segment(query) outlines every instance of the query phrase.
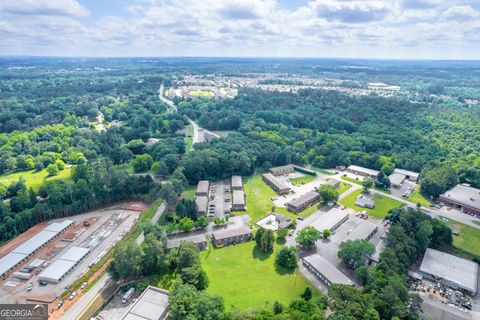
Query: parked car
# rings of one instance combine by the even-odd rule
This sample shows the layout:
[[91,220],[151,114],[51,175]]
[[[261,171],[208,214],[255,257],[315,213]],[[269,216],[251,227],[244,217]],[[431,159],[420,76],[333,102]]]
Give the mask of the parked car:
[[46,286],[47,284],[47,282],[45,281],[39,281],[39,285],[42,286]]
[[88,283],[89,282],[83,282],[80,288],[80,289],[84,290],[83,289],[87,287]]
[[31,291],[33,288],[33,283],[31,282],[30,281],[29,285],[28,285],[26,290],[29,291]]
[[78,294],[77,291],[73,291],[69,296],[69,300],[73,300],[77,295]]
[[57,305],[57,309],[59,309],[63,306],[64,302],[64,300],[60,300],[58,304]]

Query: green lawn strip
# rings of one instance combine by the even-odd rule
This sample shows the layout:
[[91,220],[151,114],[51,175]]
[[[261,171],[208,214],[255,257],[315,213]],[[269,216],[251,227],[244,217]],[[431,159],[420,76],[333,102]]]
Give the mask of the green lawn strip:
[[419,187],[416,187],[411,193],[410,197],[407,200],[411,202],[416,204],[419,203],[423,206],[425,207],[429,207],[431,204],[432,203],[419,192]]
[[306,184],[313,181],[316,177],[317,176],[309,175],[304,175],[304,176],[296,178],[289,179],[291,180],[289,181],[295,185],[297,185]]
[[18,181],[22,177],[24,177],[27,188],[33,188],[36,192],[44,182],[47,181],[59,180],[66,181],[70,178],[71,168],[66,168],[63,170],[59,171],[59,174],[55,176],[49,177],[46,169],[38,172],[34,170],[13,173],[0,176],[0,183],[8,186]]
[[339,195],[343,194],[345,192],[352,187],[352,185],[347,183],[340,182],[340,184],[338,190],[337,190]]
[[361,194],[362,190],[356,190],[344,198],[339,201],[341,204],[351,208],[357,211],[366,211],[370,215],[380,219],[383,219],[388,213],[388,211],[394,208],[404,206],[401,202],[383,195],[375,194],[374,196],[375,206],[373,209],[363,208],[355,205],[355,201],[357,196]]
[[262,307],[267,300],[271,302],[278,301],[286,305],[301,294],[307,286],[311,287],[317,296],[317,290],[305,280],[298,270],[293,271],[279,270],[274,266],[275,253],[281,247],[275,243],[274,252],[269,254],[259,252],[254,241],[233,246],[217,249],[209,248],[209,250],[201,252],[202,266],[209,278],[208,293],[220,295],[224,298],[226,308],[229,309],[233,306],[242,310],[249,308]]
[[342,176],[341,179],[347,181],[360,185],[362,185],[362,181],[346,176]]
[[453,230],[460,231],[458,236],[453,235],[453,246],[459,250],[464,252],[471,256],[480,256],[480,231],[476,228],[469,226],[453,220],[449,219],[447,225]]
[[193,143],[193,139],[191,138],[184,138],[185,146],[186,153],[187,153],[191,150]]
[[181,198],[184,199],[194,200],[195,196],[196,186],[187,186],[183,192],[182,191]]

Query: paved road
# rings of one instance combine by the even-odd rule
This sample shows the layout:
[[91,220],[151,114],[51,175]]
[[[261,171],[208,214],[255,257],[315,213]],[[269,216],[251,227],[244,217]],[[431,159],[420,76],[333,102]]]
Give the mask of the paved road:
[[[106,272],[89,291],[80,297],[80,299],[64,314],[62,319],[69,320],[76,320],[88,306],[102,289],[111,281],[111,276]],[[166,203],[162,202],[157,211],[151,220],[151,224],[156,224],[160,218],[164,214],[166,207]],[[143,232],[136,240],[136,244],[141,244],[144,240],[144,236]]]
[[169,107],[169,108],[167,111],[167,113],[172,113],[176,111],[177,111],[177,107],[175,106],[174,102],[167,98],[163,95],[164,90],[164,86],[163,82],[160,86],[159,91],[159,98],[162,102],[166,103]]

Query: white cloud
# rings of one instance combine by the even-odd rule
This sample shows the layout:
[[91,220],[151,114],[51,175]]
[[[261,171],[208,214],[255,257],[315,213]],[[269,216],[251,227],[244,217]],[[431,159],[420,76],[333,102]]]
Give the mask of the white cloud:
[[480,17],[480,13],[469,5],[464,5],[466,6],[453,6],[449,8],[442,13],[440,17],[445,20],[463,21]]
[[14,0],[10,1],[2,1],[0,4],[0,12],[17,15],[37,15],[60,16],[64,15],[71,16],[88,16],[90,13],[88,9],[80,4],[77,0]]

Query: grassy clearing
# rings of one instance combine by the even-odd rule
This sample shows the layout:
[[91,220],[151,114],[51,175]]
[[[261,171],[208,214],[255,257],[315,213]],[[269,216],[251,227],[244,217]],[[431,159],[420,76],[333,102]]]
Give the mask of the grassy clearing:
[[362,185],[362,181],[360,180],[355,179],[347,176],[342,176],[341,179],[347,181],[360,185]]
[[188,153],[192,148],[193,143],[193,139],[191,138],[184,138],[185,146],[186,153]]
[[341,204],[351,208],[357,211],[366,211],[370,215],[375,217],[379,219],[383,219],[388,213],[388,211],[394,208],[403,206],[401,202],[391,198],[377,194],[374,195],[375,207],[374,209],[363,208],[355,205],[355,201],[357,196],[361,194],[362,190],[356,190],[344,198],[339,201]]
[[192,90],[194,91],[190,91],[188,94],[192,96],[205,97],[213,97],[214,95],[215,94],[211,91],[207,90]]
[[120,170],[124,170],[129,174],[133,174],[134,172],[133,166],[131,161],[127,163],[121,164],[122,165],[117,165],[116,168]]
[[196,186],[187,186],[183,192],[182,191],[181,198],[183,199],[194,200],[195,196]]
[[412,192],[410,196],[407,200],[416,204],[419,203],[423,206],[425,207],[429,207],[431,204],[431,202],[419,192],[419,187],[417,186]]
[[271,199],[277,196],[277,194],[263,182],[261,174],[256,175],[248,178],[244,186],[247,202],[247,214],[252,218],[252,222],[256,222],[268,213],[274,208],[275,212],[289,216],[296,219],[299,216],[306,218],[318,210],[316,205],[311,206],[297,215],[290,212],[285,208],[277,207],[274,205]]
[[286,305],[301,294],[307,286],[311,287],[317,296],[318,292],[302,276],[298,270],[292,271],[277,269],[274,264],[276,251],[281,247],[275,244],[274,252],[269,254],[261,253],[256,247],[255,242],[247,242],[239,245],[217,249],[209,248],[209,250],[201,252],[202,265],[209,278],[210,282],[207,292],[211,294],[216,294],[224,297],[226,309],[230,309],[233,305],[241,310],[263,306],[267,300],[271,302],[278,301]]
[[289,181],[296,185],[306,184],[313,181],[316,177],[317,176],[309,175],[304,175],[304,176],[296,178],[289,179],[291,180]]
[[469,258],[480,255],[480,231],[476,228],[469,226],[453,220],[449,220],[447,224],[451,229],[459,231],[459,235],[457,236],[453,235],[453,247],[463,252],[467,254],[459,254],[462,256]]
[[39,172],[35,171],[35,170],[19,172],[14,173],[0,176],[0,183],[8,186],[13,183],[17,182],[22,176],[25,180],[27,188],[33,188],[36,192],[45,181],[59,180],[66,181],[70,178],[71,168],[66,168],[59,172],[58,176],[49,177],[47,172],[45,169]]
[[338,190],[337,190],[339,195],[343,194],[345,192],[352,187],[350,184],[341,182],[340,183]]

